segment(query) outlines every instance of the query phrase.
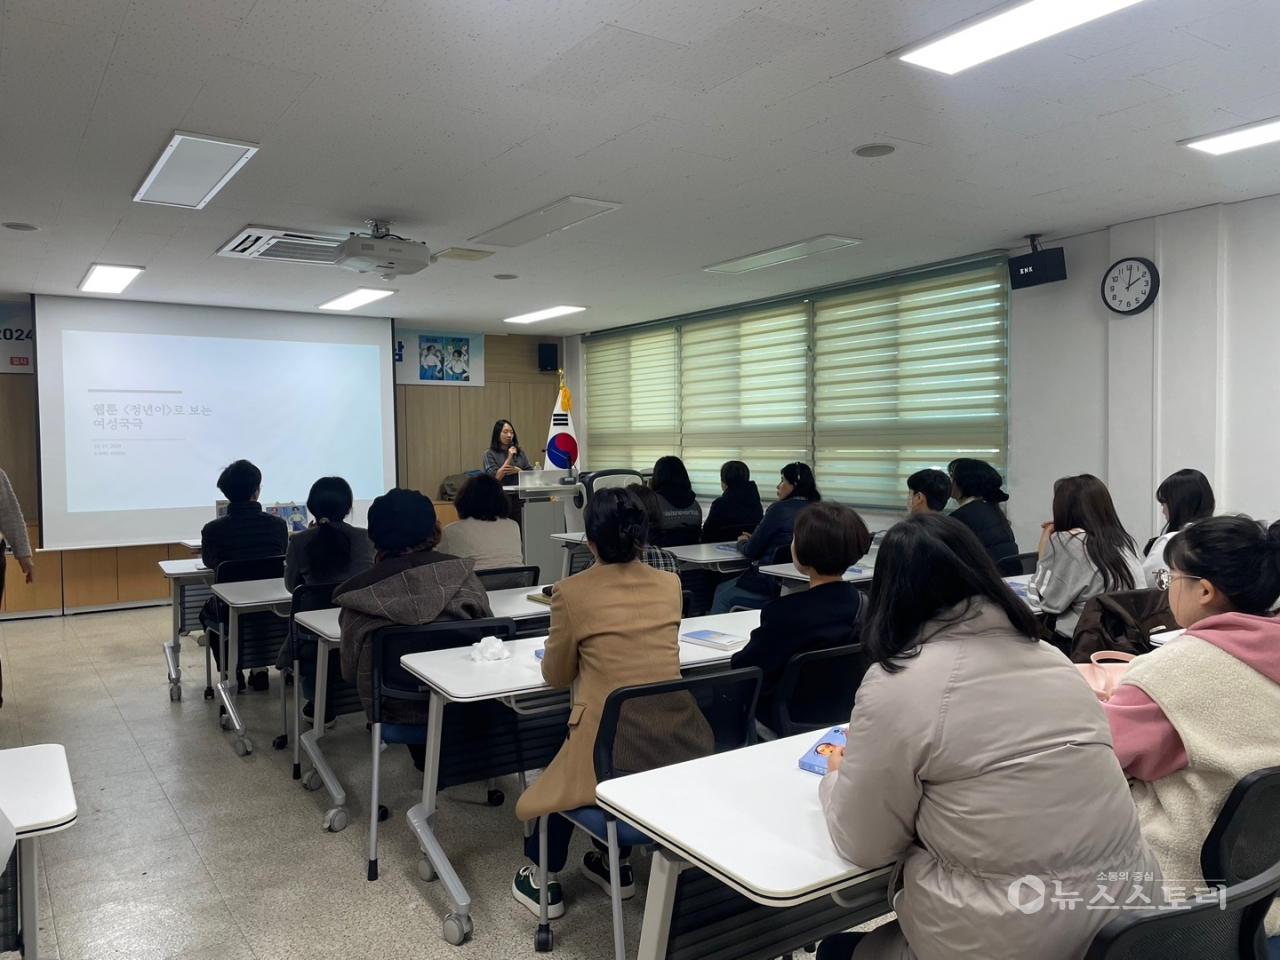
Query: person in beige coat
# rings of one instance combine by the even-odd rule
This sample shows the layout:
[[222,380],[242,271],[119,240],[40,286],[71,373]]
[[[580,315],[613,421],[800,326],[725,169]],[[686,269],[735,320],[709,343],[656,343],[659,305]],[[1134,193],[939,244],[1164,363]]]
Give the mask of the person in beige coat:
[[[552,877],[565,867],[573,827],[559,812],[594,805],[596,781],[593,752],[605,699],[619,687],[678,679],[680,675],[678,635],[682,604],[681,582],[674,574],[657,570],[637,559],[647,534],[648,519],[642,502],[629,489],[607,488],[596,492],[583,511],[588,545],[597,562],[579,574],[557,582],[552,595],[551,620],[542,666],[543,677],[553,688],[573,687],[567,739],[548,767],[520,798],[515,812],[522,821],[548,815],[548,872]],[[619,727],[614,749],[628,754],[627,768],[641,770],[707,755],[714,749],[712,731],[691,696],[673,694],[656,703],[641,700],[627,710],[627,723]],[[535,915],[540,914],[536,867],[524,866],[513,880],[512,895]],[[604,846],[599,845],[585,856],[581,868],[584,875],[608,892],[611,878]],[[562,916],[564,903],[558,879],[548,881],[549,917]],[[624,899],[634,894],[632,868],[623,862],[619,881]],[[525,853],[535,865],[538,861],[538,831],[526,840]]]
[[988,960],[1080,960],[1096,932],[1124,907],[1158,905],[1159,866],[1140,834],[1137,812],[1112,749],[1107,720],[1095,696],[1071,663],[1050,645],[1036,640],[1032,612],[1002,581],[994,562],[971,530],[950,517],[921,513],[889,530],[878,555],[863,643],[873,663],[858,690],[845,748],[832,756],[819,790],[832,841],[841,856],[866,868],[895,865],[889,895],[898,919],[865,935],[844,934],[822,941],[819,960],[982,958]]

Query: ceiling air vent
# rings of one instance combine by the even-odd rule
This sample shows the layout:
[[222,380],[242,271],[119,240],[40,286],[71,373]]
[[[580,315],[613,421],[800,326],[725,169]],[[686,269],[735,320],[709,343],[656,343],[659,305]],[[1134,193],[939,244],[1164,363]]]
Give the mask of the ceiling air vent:
[[250,225],[245,228],[218,251],[219,256],[235,258],[308,263],[332,265],[340,258],[340,248],[347,237],[309,234],[275,228]]

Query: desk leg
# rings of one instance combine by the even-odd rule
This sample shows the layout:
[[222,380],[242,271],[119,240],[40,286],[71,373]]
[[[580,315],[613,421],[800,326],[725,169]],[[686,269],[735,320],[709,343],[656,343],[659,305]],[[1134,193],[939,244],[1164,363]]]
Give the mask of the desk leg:
[[180,659],[181,637],[183,619],[182,598],[183,588],[181,578],[171,578],[171,586],[173,633],[171,640],[164,644],[163,649],[167,667],[171,701],[181,700],[181,678]]
[[322,638],[317,643],[316,684],[313,721],[310,729],[300,737],[302,746],[315,769],[303,780],[304,787],[315,790],[317,785],[312,774],[317,774],[332,798],[334,806],[325,813],[322,824],[330,832],[339,832],[347,826],[348,816],[344,808],[346,800],[345,791],[324,756],[319,743],[324,734],[324,718],[327,705],[328,664],[331,644]]
[[653,852],[641,935],[637,960],[663,960],[666,954],[673,911],[680,873],[687,864],[658,847]]
[[224,676],[216,689],[218,698],[225,710],[225,715],[219,719],[223,729],[230,729],[237,735],[233,743],[233,749],[238,756],[245,756],[253,751],[253,743],[245,734],[245,727],[236,707],[237,682],[239,645],[238,640],[239,615],[236,607],[229,607],[229,622],[222,631]]
[[39,913],[38,898],[39,894],[38,869],[38,837],[18,839],[19,883],[21,903],[20,920],[23,960],[39,960],[39,928],[38,921]]
[[438,787],[442,739],[443,713],[446,700],[438,693],[432,690],[429,703],[428,729],[425,756],[422,800],[407,812],[407,820],[417,839],[424,856],[419,865],[419,873],[424,880],[441,879],[452,904],[452,910],[444,919],[443,936],[450,944],[461,945],[473,931],[473,923],[470,915],[471,903],[469,895],[449,861],[433,831],[436,812],[436,795]]

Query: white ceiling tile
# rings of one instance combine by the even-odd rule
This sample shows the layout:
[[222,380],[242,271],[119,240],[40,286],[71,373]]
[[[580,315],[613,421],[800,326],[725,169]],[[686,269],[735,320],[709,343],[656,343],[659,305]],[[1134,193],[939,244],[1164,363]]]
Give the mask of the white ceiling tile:
[[541,70],[524,85],[530,89],[572,100],[593,100],[603,92],[635,77],[645,77],[650,65],[660,60],[667,54],[681,50],[678,44],[606,25]]
[[702,40],[758,5],[750,0],[701,0],[697,3],[689,3],[684,0],[641,0],[610,22],[615,26],[682,45],[688,45]]
[[228,52],[230,56],[304,73],[315,72],[323,64],[342,60],[354,36],[374,15],[377,5],[355,3],[348,0],[259,0],[245,19]]
[[113,63],[147,73],[204,79],[211,67],[228,54],[253,3],[220,3],[207,0],[133,0],[112,54]]

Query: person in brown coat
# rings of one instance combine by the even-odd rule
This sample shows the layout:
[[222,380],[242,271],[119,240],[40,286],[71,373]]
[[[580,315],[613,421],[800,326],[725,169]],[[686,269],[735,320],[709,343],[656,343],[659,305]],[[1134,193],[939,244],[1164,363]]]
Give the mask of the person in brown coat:
[[[492,615],[486,591],[473,572],[474,561],[435,551],[442,532],[432,502],[418,491],[396,488],[374,500],[368,512],[368,534],[376,549],[374,567],[343,582],[334,592],[334,601],[340,608],[342,676],[357,685],[367,715],[371,718],[372,634],[381,627],[486,618]],[[426,724],[428,707],[425,702],[390,702],[382,714],[385,723]],[[409,749],[419,770],[423,764],[424,746],[410,743]]]
[[[647,534],[648,519],[643,505],[630,489],[608,488],[596,492],[583,511],[588,545],[597,562],[579,574],[557,582],[552,596],[550,629],[542,665],[543,677],[552,688],[573,687],[567,739],[548,767],[519,799],[515,811],[522,821],[548,815],[548,895],[551,918],[563,915],[564,907],[559,881],[553,878],[566,864],[573,825],[558,813],[595,804],[594,745],[605,699],[619,687],[678,679],[680,675],[678,635],[682,603],[680,578],[642,563],[638,558]],[[639,770],[708,755],[713,751],[713,733],[692,698],[685,694],[637,702],[627,713],[627,724],[619,728],[614,749],[629,754],[628,769]],[[536,867],[524,866],[512,882],[513,897],[535,914],[540,914]],[[611,876],[602,844],[584,856],[581,872],[607,892]],[[635,893],[631,867],[623,863],[619,880],[624,899]],[[525,845],[526,856],[538,863],[538,833],[536,829]]]

